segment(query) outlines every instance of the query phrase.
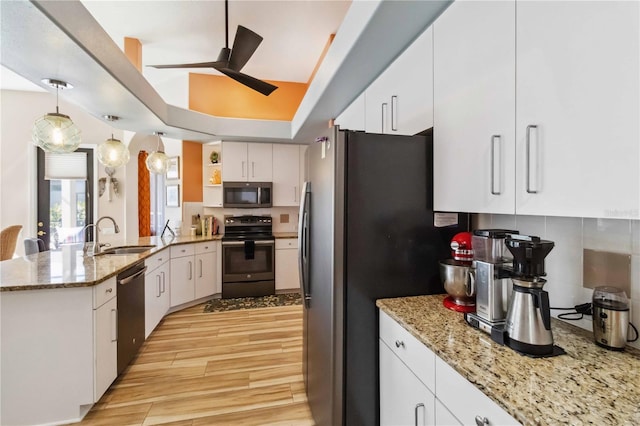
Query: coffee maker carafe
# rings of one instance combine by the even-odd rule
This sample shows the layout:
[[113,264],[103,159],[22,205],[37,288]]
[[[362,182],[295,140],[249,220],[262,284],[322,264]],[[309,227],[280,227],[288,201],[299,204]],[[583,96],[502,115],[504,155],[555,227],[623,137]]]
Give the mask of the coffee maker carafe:
[[548,293],[542,289],[547,280],[541,277],[545,277],[544,259],[554,246],[554,242],[541,239],[535,236],[511,235],[505,239],[505,245],[513,255],[512,274],[513,288],[505,325],[505,331],[507,335],[506,344],[516,351],[533,356],[549,356],[554,355],[554,349]]

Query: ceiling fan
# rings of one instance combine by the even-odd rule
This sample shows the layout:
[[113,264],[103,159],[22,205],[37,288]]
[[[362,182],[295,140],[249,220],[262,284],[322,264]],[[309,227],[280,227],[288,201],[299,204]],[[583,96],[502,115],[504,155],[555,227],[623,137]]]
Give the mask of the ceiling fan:
[[240,71],[252,56],[263,39],[263,37],[243,26],[238,25],[232,49],[229,49],[228,8],[228,0],[225,0],[225,47],[221,49],[218,57],[215,62],[192,63],[184,64],[152,65],[147,65],[158,69],[177,68],[213,68],[246,86],[266,96],[270,95],[278,87],[240,72]]

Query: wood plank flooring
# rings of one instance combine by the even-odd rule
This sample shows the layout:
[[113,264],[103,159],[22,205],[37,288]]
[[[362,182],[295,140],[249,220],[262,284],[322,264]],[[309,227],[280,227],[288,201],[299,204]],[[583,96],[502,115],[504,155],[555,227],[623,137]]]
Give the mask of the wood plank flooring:
[[302,306],[288,306],[241,310],[216,313],[203,313],[203,304],[167,316],[146,341],[136,359],[115,382],[79,425],[162,425],[183,426],[228,425],[313,425],[302,383]]

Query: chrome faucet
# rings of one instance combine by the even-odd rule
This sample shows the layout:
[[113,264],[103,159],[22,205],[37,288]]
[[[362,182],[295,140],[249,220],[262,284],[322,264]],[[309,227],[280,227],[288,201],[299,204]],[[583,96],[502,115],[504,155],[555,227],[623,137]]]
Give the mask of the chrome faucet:
[[[95,230],[95,235],[93,243],[93,249],[91,253],[96,254],[100,253],[102,247],[107,244],[99,244],[99,225],[102,220],[107,219],[111,220],[114,226],[115,234],[120,232],[119,228],[117,224],[113,218],[109,216],[103,216],[96,221],[95,224],[89,224],[84,227],[81,232],[93,226]],[[86,251],[86,245],[85,247],[85,253]]]

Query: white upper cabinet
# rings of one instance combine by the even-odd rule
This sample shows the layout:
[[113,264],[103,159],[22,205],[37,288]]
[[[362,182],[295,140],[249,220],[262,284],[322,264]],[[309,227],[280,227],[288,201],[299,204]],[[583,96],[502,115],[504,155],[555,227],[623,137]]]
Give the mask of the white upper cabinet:
[[300,148],[298,145],[286,144],[273,144],[273,206],[295,206],[299,205],[300,189]]
[[223,159],[222,176],[222,181],[242,181],[265,182],[271,182],[273,177],[272,166],[272,144],[264,143],[223,142],[222,147],[222,155]]
[[434,203],[437,210],[579,217],[640,218],[640,59],[640,2],[592,1],[516,2],[503,2],[454,2],[434,24],[435,110],[434,141]]
[[517,2],[517,103],[516,107],[517,179],[516,201],[518,214],[621,218],[640,218],[640,70],[639,63],[640,41],[640,3],[636,1],[553,2]]
[[335,124],[340,126],[341,129],[345,129],[357,131],[365,131],[365,92],[362,92],[335,120]]
[[248,171],[248,181],[261,182],[271,182],[273,179],[272,144],[264,143],[248,143],[248,152],[247,157]]
[[365,130],[370,133],[379,133],[409,135],[413,135],[433,126],[433,28],[428,28],[368,87],[365,93]]
[[454,2],[440,17],[434,25],[434,202],[435,210],[483,212],[513,214],[515,210],[515,38],[515,3],[511,1],[499,2]]

